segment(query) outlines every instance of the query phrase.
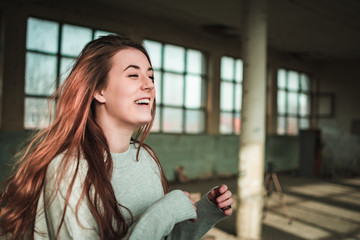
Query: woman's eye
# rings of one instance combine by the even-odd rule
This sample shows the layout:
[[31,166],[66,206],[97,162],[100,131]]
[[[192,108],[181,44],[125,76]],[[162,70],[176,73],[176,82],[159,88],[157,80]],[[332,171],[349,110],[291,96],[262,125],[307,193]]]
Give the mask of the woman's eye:
[[132,74],[128,76],[131,78],[137,78],[139,76],[136,74]]
[[154,81],[154,76],[148,76],[152,81],[153,83]]

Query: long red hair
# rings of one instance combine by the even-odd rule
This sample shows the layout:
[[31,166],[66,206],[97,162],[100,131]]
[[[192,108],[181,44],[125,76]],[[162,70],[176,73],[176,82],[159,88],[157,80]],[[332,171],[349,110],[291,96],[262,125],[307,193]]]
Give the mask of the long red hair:
[[[111,182],[113,164],[108,144],[105,135],[95,120],[94,101],[93,96],[95,91],[105,86],[108,73],[112,65],[112,57],[119,51],[126,48],[134,48],[144,53],[150,62],[149,56],[141,44],[117,35],[108,35],[92,41],[86,45],[77,59],[70,74],[64,83],[53,96],[57,101],[54,119],[50,126],[40,131],[30,142],[17,161],[12,175],[8,178],[5,189],[0,199],[0,235],[10,236],[10,239],[34,239],[35,218],[37,213],[37,206],[41,192],[45,184],[46,171],[51,161],[61,153],[67,153],[62,160],[63,170],[69,165],[70,161],[75,161],[76,171],[70,184],[65,203],[63,216],[57,234],[57,239],[64,220],[66,209],[79,166],[80,156],[88,162],[88,171],[85,178],[80,200],[88,199],[91,212],[98,224],[101,239],[120,239],[124,237],[128,229],[125,219],[120,210],[121,206],[116,199]],[[134,140],[138,146],[137,158],[139,154],[139,150],[143,148],[152,156],[160,168],[164,193],[167,193],[167,182],[159,161],[154,151],[143,142],[149,134],[153,121],[139,128]],[[154,103],[152,115],[154,119],[156,104]],[[59,182],[61,181],[65,171],[61,171]]]

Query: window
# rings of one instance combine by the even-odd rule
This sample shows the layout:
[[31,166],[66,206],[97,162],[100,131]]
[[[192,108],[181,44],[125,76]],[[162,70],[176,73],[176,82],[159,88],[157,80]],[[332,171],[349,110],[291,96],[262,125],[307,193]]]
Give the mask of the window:
[[242,60],[224,56],[221,60],[221,67],[220,106],[220,133],[225,134],[239,134],[240,132],[241,120],[240,116],[241,112],[242,90]]
[[310,83],[310,79],[306,74],[294,71],[282,69],[279,69],[277,73],[277,114],[278,118],[277,123],[277,134],[297,135],[300,128],[301,129],[305,129],[310,128],[311,100]]
[[48,102],[49,98],[66,78],[75,59],[86,43],[100,36],[109,34],[109,32],[101,31],[88,28],[30,17],[27,23],[26,56],[25,83],[25,112],[24,127],[27,129],[42,128],[47,126],[49,122],[48,113]]
[[206,72],[205,58],[203,53],[194,49],[189,49],[174,45],[162,43],[150,40],[145,40],[144,44],[148,51],[151,58],[152,64],[154,70],[155,82],[157,111],[152,131],[155,132],[181,133],[189,133],[193,134],[205,132],[206,112],[205,104],[206,100],[206,83],[207,79]]

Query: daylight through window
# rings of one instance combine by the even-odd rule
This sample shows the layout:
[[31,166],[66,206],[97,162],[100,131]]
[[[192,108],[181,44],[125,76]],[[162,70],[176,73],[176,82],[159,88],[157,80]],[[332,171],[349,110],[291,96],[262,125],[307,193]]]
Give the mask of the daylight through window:
[[156,95],[157,109],[156,116],[152,130],[154,132],[185,133],[191,133],[193,134],[205,132],[206,112],[205,104],[206,100],[206,85],[207,79],[205,58],[203,52],[193,49],[188,49],[183,47],[170,44],[166,44],[150,40],[145,40],[144,44],[149,52],[154,71]]
[[298,134],[299,129],[306,129],[310,128],[311,102],[311,85],[310,78],[306,74],[294,71],[282,69],[279,69],[277,75],[277,111],[278,115],[277,126],[277,134],[296,135]]
[[241,116],[242,86],[243,73],[242,70],[242,60],[224,56],[221,60],[221,73],[220,106],[220,132],[223,134],[239,134],[241,125]]
[[74,61],[86,43],[102,35],[108,35],[108,32],[52,21],[30,17],[27,23],[26,56],[25,83],[25,110],[24,125],[25,129],[44,128],[49,124],[48,109],[48,102],[49,98],[68,75]]

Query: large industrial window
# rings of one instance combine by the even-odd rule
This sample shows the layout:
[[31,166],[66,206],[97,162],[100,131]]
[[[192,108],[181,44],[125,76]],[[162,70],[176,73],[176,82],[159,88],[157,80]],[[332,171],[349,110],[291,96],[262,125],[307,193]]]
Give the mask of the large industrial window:
[[310,128],[311,102],[311,96],[310,79],[308,75],[295,71],[287,70],[283,69],[279,69],[277,73],[277,111],[278,115],[277,126],[277,134],[293,135],[297,135],[300,128],[301,129],[305,129]]
[[150,55],[154,71],[157,107],[157,112],[152,131],[155,132],[181,133],[201,133],[205,132],[206,112],[205,104],[206,100],[206,84],[207,80],[205,58],[203,52],[193,49],[188,49],[183,47],[170,44],[166,44],[150,40],[145,40],[144,44]]
[[27,23],[26,56],[25,85],[25,112],[24,127],[27,129],[42,128],[47,126],[49,122],[48,115],[48,100],[57,88],[66,78],[75,59],[86,43],[100,36],[110,34],[107,32],[83,27],[30,17]]
[[242,89],[242,60],[224,56],[221,60],[221,76],[220,109],[220,132],[223,134],[239,134],[241,125],[241,111]]

